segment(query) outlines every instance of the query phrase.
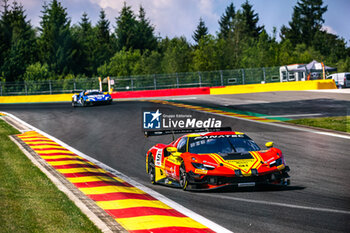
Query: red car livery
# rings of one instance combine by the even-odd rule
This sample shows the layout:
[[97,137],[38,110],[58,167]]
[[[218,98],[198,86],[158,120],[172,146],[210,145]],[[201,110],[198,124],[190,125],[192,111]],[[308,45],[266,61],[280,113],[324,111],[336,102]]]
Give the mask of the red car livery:
[[243,133],[230,131],[221,131],[217,132],[191,133],[182,136],[168,145],[164,144],[157,144],[148,150],[146,157],[146,170],[153,184],[161,184],[183,188],[184,190],[215,189],[230,185],[235,185],[240,187],[247,186],[253,186],[257,184],[278,184],[285,185],[289,184],[289,168],[286,164],[281,150],[274,147],[272,142],[266,143],[268,150],[261,150],[253,140]]

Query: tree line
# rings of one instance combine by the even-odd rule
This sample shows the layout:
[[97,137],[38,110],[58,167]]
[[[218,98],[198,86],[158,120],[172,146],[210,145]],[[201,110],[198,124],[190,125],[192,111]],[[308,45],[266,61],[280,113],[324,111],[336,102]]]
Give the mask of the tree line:
[[22,5],[15,1],[10,5],[7,0],[2,0],[2,7],[0,21],[0,81],[7,82],[30,80],[63,79],[67,78],[101,76],[120,76],[233,69],[242,68],[270,67],[297,63],[307,63],[314,59],[321,61],[328,65],[337,67],[339,71],[350,71],[350,48],[345,40],[322,29],[324,21],[323,16],[327,9],[322,0],[299,0],[294,7],[291,19],[287,25],[282,26],[279,35],[275,27],[271,36],[264,27],[259,21],[259,17],[248,0],[238,8],[231,2],[226,8],[218,22],[218,30],[215,35],[210,35],[204,21],[200,18],[192,36],[194,42],[190,43],[184,36],[171,38],[162,38],[155,33],[155,28],[147,17],[144,9],[141,5],[136,13],[125,2],[123,7],[115,19],[114,26],[106,17],[105,11],[101,9],[97,23],[93,26],[87,14],[83,13],[79,22],[73,26],[66,10],[59,0],[52,0],[42,6],[40,26],[36,28],[29,21]]

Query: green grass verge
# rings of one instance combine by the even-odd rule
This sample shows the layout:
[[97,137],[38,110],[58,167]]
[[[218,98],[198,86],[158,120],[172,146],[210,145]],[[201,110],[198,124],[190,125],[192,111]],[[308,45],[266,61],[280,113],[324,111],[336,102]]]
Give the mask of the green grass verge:
[[10,139],[8,135],[19,134],[16,130],[0,119],[0,232],[97,232],[101,232],[75,205],[63,192],[59,191],[55,185],[36,167]]
[[291,123],[304,125],[322,128],[328,129],[345,132],[350,132],[350,116],[341,116],[337,117],[333,117],[313,118],[309,118],[287,121]]

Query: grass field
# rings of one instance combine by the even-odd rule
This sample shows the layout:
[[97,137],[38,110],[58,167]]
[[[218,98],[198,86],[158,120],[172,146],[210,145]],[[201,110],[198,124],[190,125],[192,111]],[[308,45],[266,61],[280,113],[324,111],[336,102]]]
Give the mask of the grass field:
[[0,232],[96,232],[101,232],[75,205],[63,192],[59,191],[56,187],[22,152],[9,138],[8,135],[19,134],[16,130],[0,119]]
[[291,123],[304,125],[322,128],[328,129],[345,132],[350,132],[350,116],[341,116],[337,117],[332,117],[314,118],[310,118],[287,121]]

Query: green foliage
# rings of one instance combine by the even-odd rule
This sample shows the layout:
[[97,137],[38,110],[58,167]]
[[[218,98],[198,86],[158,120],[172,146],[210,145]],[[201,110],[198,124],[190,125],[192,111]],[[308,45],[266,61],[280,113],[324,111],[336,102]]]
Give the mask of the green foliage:
[[279,64],[284,65],[289,64],[293,64],[298,63],[295,57],[293,57],[294,46],[293,45],[289,39],[286,39],[280,44],[278,54],[278,58]]
[[38,42],[39,42],[40,54],[41,62],[45,62],[49,65],[50,71],[51,71],[57,74],[66,74],[73,71],[73,57],[76,49],[72,47],[72,39],[70,27],[70,21],[68,18],[66,10],[57,0],[52,0],[48,5],[43,5],[43,15],[41,18],[40,27],[41,35]]
[[75,67],[76,73],[85,74],[90,76],[96,72],[96,69],[94,65],[94,54],[96,47],[97,42],[95,32],[92,27],[91,23],[86,13],[83,13],[81,20],[78,25],[75,26],[71,29],[73,38],[75,38],[75,50],[76,52],[74,56]]
[[106,18],[105,12],[102,8],[99,15],[99,18],[98,22],[96,26],[97,32],[97,39],[101,42],[105,43],[109,43],[110,41],[110,33],[109,31],[110,23]]
[[189,71],[190,65],[192,61],[191,52],[191,48],[185,37],[176,37],[171,40],[166,42],[167,43],[163,59],[161,63],[164,73],[168,73],[185,72]]
[[243,32],[249,37],[251,37],[257,39],[264,28],[264,26],[258,26],[259,17],[257,13],[254,13],[253,6],[246,0],[246,2],[242,4],[242,13],[241,11],[242,18],[244,21],[245,22]]
[[3,0],[2,3],[3,4],[3,8],[0,21],[0,66],[1,70],[3,69],[3,65],[5,60],[8,55],[9,51],[11,48],[11,40],[12,36],[11,21],[12,21],[11,17],[11,13],[9,9],[8,0]]
[[26,69],[26,71],[24,75],[24,80],[27,81],[35,81],[42,80],[46,80],[51,77],[50,76],[49,68],[47,64],[41,65],[40,61],[39,63],[38,61],[37,63],[29,65]]
[[252,46],[247,46],[244,51],[243,54],[241,62],[241,67],[249,68],[258,67],[268,67],[273,66],[276,62],[277,50],[278,52],[276,41],[269,37],[269,36],[264,29],[261,34],[259,36],[258,40],[254,42]]
[[283,26],[281,29],[281,35],[282,41],[289,40],[295,48],[294,52],[295,61],[298,63],[307,63],[314,59],[326,62],[327,65],[336,66],[339,61],[346,59],[349,55],[344,39],[338,37],[323,30],[322,25],[324,22],[323,15],[327,10],[327,6],[323,6],[323,0],[299,0],[294,8],[292,19],[289,23],[289,27]]
[[162,58],[162,54],[157,51],[151,51],[147,50],[143,53],[142,58],[142,73],[145,74],[158,74],[162,73],[162,69],[160,65],[159,64],[161,63],[163,56]]
[[317,31],[317,32],[314,37],[313,41],[313,45],[314,49],[320,52],[323,56],[327,57],[327,64],[331,64],[334,65],[341,59],[346,59],[346,57],[350,55],[347,51],[346,47],[346,43],[343,38],[339,38],[338,36],[328,33],[324,31]]
[[321,30],[322,25],[324,22],[323,15],[327,10],[327,6],[323,6],[323,0],[298,0],[297,4],[294,8],[291,22],[289,22],[289,28],[283,27],[281,31],[283,39],[290,39],[293,45],[300,43],[304,43],[309,46],[312,45],[313,40],[316,33]]
[[[313,60],[323,61],[326,65],[337,67],[339,72],[350,71],[350,47],[345,40],[322,29],[323,23],[323,16],[327,9],[322,0],[298,0],[294,8],[291,20],[287,26],[283,26],[280,31],[280,42],[276,37],[277,31],[275,27],[271,36],[264,29],[264,25],[259,25],[259,15],[253,10],[253,5],[246,1],[237,10],[231,1],[218,21],[219,30],[216,35],[210,35],[204,22],[201,17],[192,37],[196,46],[192,46],[184,37],[166,38],[158,38],[155,34],[155,28],[147,17],[144,9],[141,5],[136,15],[126,3],[117,17],[115,26],[110,24],[103,9],[101,9],[98,22],[93,26],[87,14],[83,13],[80,21],[72,27],[67,12],[59,0],[51,0],[43,6],[39,32],[35,31],[27,19],[23,7],[15,1],[1,0],[2,4],[0,19],[0,74],[2,81],[10,82],[14,81],[27,82],[41,80],[67,80],[64,87],[71,89],[74,82],[97,74],[103,77],[110,76],[150,75],[142,77],[148,80],[146,85],[153,86],[153,75],[149,74],[177,73],[195,71],[227,70],[258,67],[274,67],[297,63],[307,63]],[[182,77],[189,84],[198,80],[198,74],[193,76],[185,74],[186,78]],[[210,82],[211,72],[201,72],[203,80]],[[91,82],[85,85],[83,81],[79,81],[81,87],[89,86]],[[157,85],[167,85],[158,80]],[[111,28],[116,28],[112,34]],[[241,76],[238,70],[237,77]]]
[[133,48],[135,49],[139,49],[142,53],[146,50],[155,50],[157,47],[157,40],[155,36],[154,35],[154,28],[151,24],[149,20],[149,19],[146,18],[146,14],[144,8],[140,6],[138,18],[139,18],[136,25],[136,31],[137,39],[136,43]]
[[338,61],[337,65],[338,69],[338,72],[349,72],[350,70],[350,59],[349,55],[346,59],[342,59]]
[[8,81],[22,80],[27,65],[34,62],[35,58],[36,49],[35,42],[35,35],[30,23],[26,20],[26,16],[24,12],[23,6],[18,4],[17,2],[13,2],[11,9],[8,9],[7,3],[5,0],[4,11],[0,21],[1,28],[2,40],[0,45],[2,52],[0,62],[1,60],[0,68],[1,72]]
[[92,33],[92,38],[93,42],[91,42],[92,50],[92,69],[93,73],[96,73],[97,67],[99,67],[109,61],[110,59],[113,55],[113,48],[112,43],[113,43],[112,39],[110,35],[110,31],[109,27],[110,23],[106,18],[105,11],[101,9],[98,22],[94,29]]
[[[250,46],[249,45],[253,38],[249,38],[245,32],[246,24],[246,22],[240,10],[236,12],[234,30],[233,32],[227,40],[226,43],[227,47],[226,51],[226,56],[225,57],[231,61],[226,66],[231,68],[229,69],[236,68],[240,68],[240,65],[243,54],[244,49]],[[231,58],[229,57],[227,56],[231,56]]]
[[116,18],[116,22],[117,26],[115,32],[117,39],[117,48],[120,50],[124,48],[126,48],[126,50],[133,49],[137,43],[137,22],[136,17],[134,13],[131,9],[131,6],[127,6],[125,1],[124,4],[119,16]]
[[198,44],[201,39],[207,35],[208,35],[208,29],[205,25],[205,23],[201,17],[198,25],[192,37],[194,41]]
[[219,23],[220,29],[218,36],[221,38],[225,39],[229,38],[230,34],[233,33],[234,27],[235,14],[235,9],[233,3],[231,3],[225,10],[225,12],[221,17],[218,23]]
[[109,65],[106,63],[104,63],[104,64],[97,68],[97,72],[98,76],[103,77],[107,77],[110,73]]
[[149,19],[146,18],[146,14],[144,8],[140,5],[138,21],[135,14],[131,9],[131,7],[126,5],[126,1],[119,15],[116,19],[117,26],[115,31],[117,47],[120,51],[123,48],[129,49],[140,50],[142,54],[146,50],[152,50],[156,49],[157,45],[157,40],[154,34],[154,27],[150,23]]
[[98,69],[99,74],[103,77],[110,76],[128,76],[138,74],[142,73],[141,72],[141,55],[140,50],[127,50],[124,48],[120,51],[115,53],[115,54],[111,59],[110,63],[104,65]]
[[[269,37],[265,31],[263,31],[263,26],[258,26],[259,18],[257,12],[256,14],[247,0],[246,2],[241,5],[242,9],[238,10],[235,14],[233,22],[231,24],[231,30],[226,41],[226,48],[224,48],[224,55],[226,62],[225,66],[229,69],[236,68],[255,67],[255,66],[259,67],[264,64],[269,64],[270,62],[266,59],[266,55],[270,56],[274,56],[275,51],[268,48],[269,44],[268,43]],[[262,37],[258,37],[263,33]]]
[[298,44],[296,47],[294,52],[294,56],[299,63],[308,63],[313,60],[323,61],[324,59],[324,57],[319,53],[321,52],[317,51],[312,47],[308,47],[304,44]]
[[206,37],[202,37],[199,41],[198,47],[193,53],[193,60],[192,64],[194,72],[195,71],[202,71],[219,70],[220,68],[220,58],[221,56],[219,47],[218,42],[213,36],[204,36]]

